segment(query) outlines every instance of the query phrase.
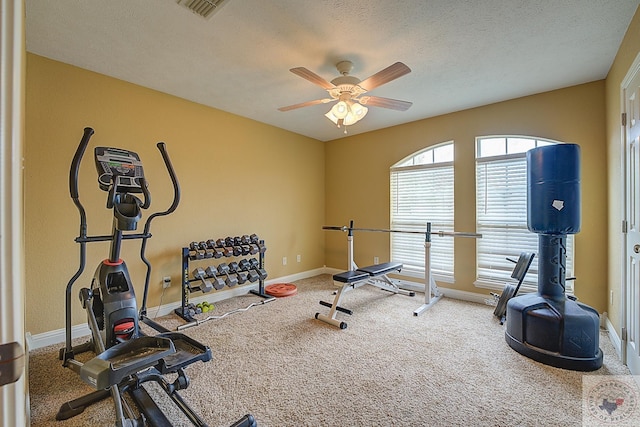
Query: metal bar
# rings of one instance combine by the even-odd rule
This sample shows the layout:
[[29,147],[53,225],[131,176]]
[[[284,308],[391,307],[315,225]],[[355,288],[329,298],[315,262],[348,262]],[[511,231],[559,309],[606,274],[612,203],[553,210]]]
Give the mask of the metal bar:
[[[428,232],[422,231],[409,230],[387,229],[361,228],[353,228],[345,226],[323,226],[322,228],[325,230],[341,231],[345,232],[350,231],[375,232],[392,233],[396,233],[417,234],[424,235]],[[482,238],[482,234],[467,232],[456,232],[434,231],[429,233],[432,235],[436,235],[440,237],[446,237],[444,236],[455,237]]]
[[[76,243],[101,242],[104,241],[111,241],[115,238],[113,235],[102,235],[98,236],[91,236],[77,237],[75,240]],[[138,233],[136,234],[123,234],[121,238],[125,240],[149,238],[153,236],[149,233],[142,234]]]

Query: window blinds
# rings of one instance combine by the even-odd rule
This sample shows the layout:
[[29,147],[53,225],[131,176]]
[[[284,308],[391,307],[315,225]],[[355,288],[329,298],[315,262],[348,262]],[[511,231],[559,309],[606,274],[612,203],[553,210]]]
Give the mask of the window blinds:
[[[505,258],[517,259],[521,252],[526,251],[538,253],[538,235],[529,231],[527,227],[527,168],[525,155],[521,154],[502,158],[477,159],[476,170],[476,186],[477,232],[482,234],[482,238],[477,240],[477,281],[502,286],[509,280],[514,265]],[[523,289],[537,289],[538,257],[536,256],[523,285]],[[573,235],[568,235],[567,240],[567,278],[573,274]],[[566,282],[567,292],[573,292],[572,282]]]
[[[453,191],[454,187],[453,162],[433,164],[392,169],[390,178],[391,192],[391,229],[426,231],[426,223],[431,222],[433,231],[453,231],[454,219]],[[409,276],[424,277],[425,239],[423,235],[413,234],[391,233],[391,258],[404,264],[403,272]],[[439,276],[453,278],[454,262],[454,239],[433,237],[431,249],[431,265],[433,274]]]

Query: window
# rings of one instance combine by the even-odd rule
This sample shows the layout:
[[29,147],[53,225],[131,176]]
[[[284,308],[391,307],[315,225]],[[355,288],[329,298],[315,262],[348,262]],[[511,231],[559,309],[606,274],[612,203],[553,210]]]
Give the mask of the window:
[[[452,141],[418,152],[392,166],[390,170],[391,205],[391,229],[418,231],[426,231],[427,222],[432,223],[432,231],[454,231],[454,170],[453,166],[454,154],[454,145]],[[403,273],[409,276],[424,278],[425,255],[424,236],[417,234],[391,233],[391,258],[404,264]],[[454,261],[454,253],[453,238],[432,238],[431,264],[432,272],[439,280],[453,279]]]
[[[537,290],[538,256],[538,235],[529,231],[527,227],[527,176],[526,151],[540,146],[554,144],[559,142],[537,138],[513,136],[493,136],[476,138],[476,211],[477,232],[484,236],[477,240],[477,286],[499,289],[503,288],[505,282],[509,280],[514,265],[505,258],[517,259],[521,252],[529,251],[537,254],[522,286],[522,290]],[[573,276],[573,267],[574,239],[573,235],[567,235],[567,277]],[[566,281],[566,288],[569,293],[573,292],[573,281]]]

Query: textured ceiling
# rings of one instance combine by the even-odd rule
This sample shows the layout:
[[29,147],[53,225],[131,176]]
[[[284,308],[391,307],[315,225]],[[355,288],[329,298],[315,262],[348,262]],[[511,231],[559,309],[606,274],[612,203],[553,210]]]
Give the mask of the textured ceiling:
[[277,111],[279,107],[327,97],[325,90],[287,71],[294,67],[306,67],[329,81],[339,75],[334,64],[345,59],[354,62],[353,75],[363,79],[400,60],[412,69],[412,73],[372,90],[369,94],[414,102],[405,113],[371,106],[365,119],[347,129],[352,135],[500,101],[605,78],[627,28],[640,0],[235,0],[230,0],[209,19],[204,19],[177,4],[176,0],[26,0],[26,43],[29,52],[121,79],[324,141],[343,137],[344,133],[323,116],[331,104],[321,104],[286,112]]

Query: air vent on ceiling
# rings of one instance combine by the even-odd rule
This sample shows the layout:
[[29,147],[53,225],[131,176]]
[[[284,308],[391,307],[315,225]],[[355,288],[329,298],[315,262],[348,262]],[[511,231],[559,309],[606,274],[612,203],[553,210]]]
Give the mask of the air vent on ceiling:
[[194,13],[204,18],[209,18],[215,13],[220,10],[222,6],[229,2],[231,0],[177,0],[177,3],[190,10]]

